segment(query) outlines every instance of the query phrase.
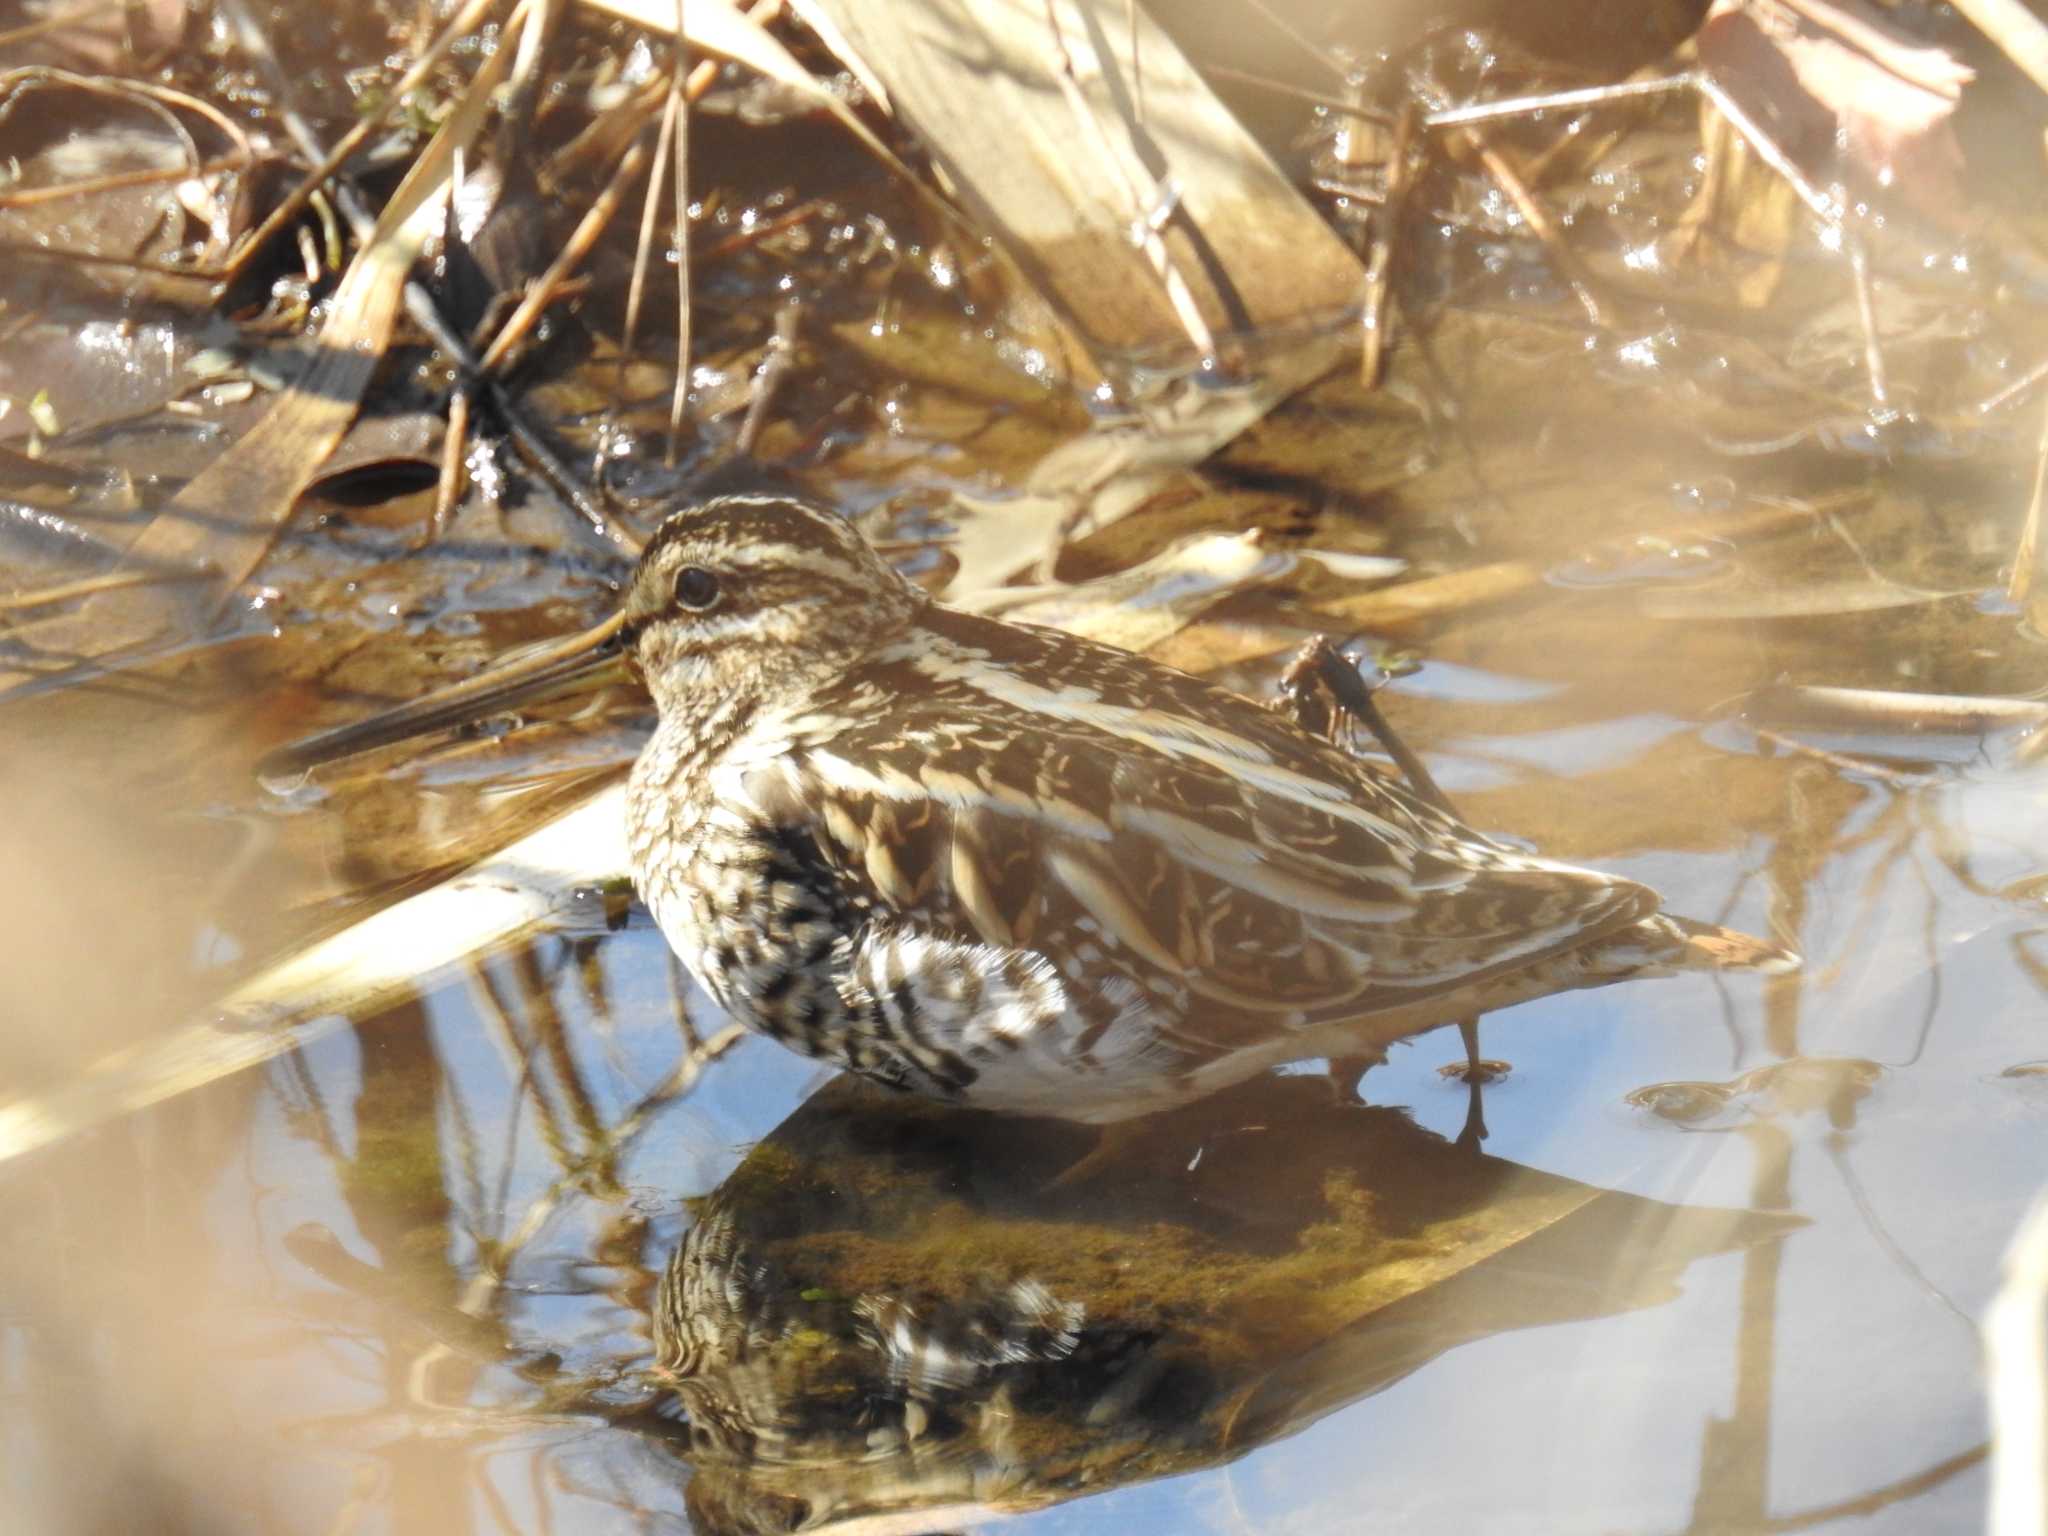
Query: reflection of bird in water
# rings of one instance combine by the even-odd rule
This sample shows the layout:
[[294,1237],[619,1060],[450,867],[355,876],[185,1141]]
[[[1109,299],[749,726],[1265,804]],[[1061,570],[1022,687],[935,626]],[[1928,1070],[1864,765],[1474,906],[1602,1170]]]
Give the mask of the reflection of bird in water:
[[1679,1207],[1595,1188],[1458,1149],[1394,1111],[1338,1104],[1313,1078],[1269,1075],[1152,1123],[1160,1156],[1127,1158],[1115,1183],[1053,1191],[1050,1179],[1094,1134],[1072,1123],[954,1110],[842,1079],[806,1102],[708,1197],[665,1270],[656,1295],[654,1385],[671,1391],[690,1423],[688,1506],[700,1532],[796,1531],[915,1510],[925,1531],[1224,1463],[1395,1382],[1449,1348],[1478,1337],[1663,1302],[1692,1258],[1780,1235],[1797,1223],[1781,1216]]
[[951,1397],[980,1390],[997,1369],[1066,1361],[1075,1350],[1086,1309],[1062,1302],[1029,1276],[977,1288],[973,1296],[951,1298],[942,1317],[927,1317],[902,1299],[885,1295],[796,1297],[778,1295],[780,1275],[748,1254],[728,1213],[718,1213],[691,1227],[666,1270],[658,1297],[656,1365],[689,1405],[694,1442],[731,1455],[777,1460],[799,1436],[819,1437],[820,1425],[789,1422],[777,1411],[790,1400],[790,1356],[812,1346],[823,1361],[819,1301],[848,1302],[841,1310],[851,1326],[838,1342],[858,1350],[876,1382],[904,1405],[897,1424],[881,1423],[872,1395],[854,1395],[857,1438],[872,1448],[887,1438],[901,1444],[922,1434],[932,1412]]
[[795,1049],[886,1083],[977,1106],[1108,1123],[1182,1104],[1296,1058],[1360,1055],[1433,1026],[1552,992],[1689,968],[1790,966],[1792,956],[1744,935],[1657,914],[1658,896],[1637,883],[1507,849],[1274,710],[1139,657],[1061,633],[947,610],[896,574],[839,515],[789,498],[730,496],[672,515],[647,544],[620,615],[589,638],[622,643],[643,672],[661,716],[627,792],[634,879],[678,954],[733,1016]]
[[[737,1236],[730,1212],[701,1219],[679,1246],[659,1285],[655,1325],[657,1374],[687,1412],[695,1471],[687,1495],[699,1529],[718,1531],[796,1530],[810,1523],[813,1510],[851,1500],[882,1508],[989,1502],[1020,1495],[1028,1481],[1023,1454],[1008,1442],[1016,1392],[1043,1398],[1054,1371],[1075,1353],[1085,1309],[1062,1301],[1028,1276],[977,1286],[934,1311],[884,1293],[845,1297],[790,1287],[787,1273],[756,1258]],[[750,1477],[747,1469],[777,1468],[786,1476]]]

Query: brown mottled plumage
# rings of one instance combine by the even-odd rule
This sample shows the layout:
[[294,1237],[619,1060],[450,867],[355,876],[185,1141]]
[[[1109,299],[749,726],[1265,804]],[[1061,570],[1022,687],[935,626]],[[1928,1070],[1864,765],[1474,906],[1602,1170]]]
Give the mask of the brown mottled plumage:
[[623,616],[661,722],[635,767],[627,800],[634,876],[671,945],[734,1017],[801,1051],[885,1082],[990,1107],[1112,1122],[1184,1102],[1294,1058],[1360,1053],[1447,1021],[1559,990],[1694,966],[1789,967],[1794,958],[1758,940],[1657,915],[1658,897],[1640,884],[1505,849],[1263,705],[1141,658],[1062,633],[950,611],[892,572],[835,513],[782,497],[727,497],[671,516],[644,551]]

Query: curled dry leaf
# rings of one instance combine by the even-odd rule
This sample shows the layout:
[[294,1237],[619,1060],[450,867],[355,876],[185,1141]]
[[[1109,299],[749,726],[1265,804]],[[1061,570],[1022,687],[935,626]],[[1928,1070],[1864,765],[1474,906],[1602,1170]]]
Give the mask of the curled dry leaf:
[[1929,214],[1947,216],[1960,212],[1957,188],[1963,158],[1950,121],[1963,89],[1975,73],[1943,50],[1906,35],[1879,10],[1856,0],[1716,0],[1696,39],[1701,61],[1721,87],[1799,161],[1809,164],[1838,140],[1852,165]]

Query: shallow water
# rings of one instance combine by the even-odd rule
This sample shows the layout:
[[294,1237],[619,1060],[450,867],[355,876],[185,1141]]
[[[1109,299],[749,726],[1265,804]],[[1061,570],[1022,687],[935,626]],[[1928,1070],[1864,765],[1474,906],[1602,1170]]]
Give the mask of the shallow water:
[[[1483,1045],[1513,1070],[1486,1090],[1477,1148],[1449,1030],[1407,1044],[1353,1088],[1313,1063],[1162,1121],[1091,1166],[1087,1133],[895,1102],[727,1028],[632,905],[421,983],[415,1000],[235,1077],[0,1168],[0,1466],[20,1530],[282,1531],[959,1530],[1940,1531],[1980,1523],[1987,1433],[1977,1328],[2011,1232],[2048,1169],[2044,771],[2015,739],[1757,729],[1730,702],[1779,681],[2012,696],[2038,688],[2043,645],[2001,597],[2033,462],[2033,412],[1966,409],[2032,360],[2048,329],[2010,294],[2003,310],[1897,281],[1893,372],[1923,413],[1871,442],[1840,312],[1784,336],[1785,318],[1662,310],[1594,337],[1526,279],[1533,251],[1453,284],[1489,239],[1446,221],[1442,306],[1377,395],[1334,375],[1230,446],[1200,481],[1065,551],[1068,581],[1128,568],[1189,533],[1264,528],[1273,547],[1404,557],[1421,574],[1514,566],[1514,580],[1427,617],[1366,625],[1366,648],[1419,661],[1382,700],[1475,825],[1655,886],[1673,911],[1779,937],[1807,958],[1798,977],[1668,978],[1534,1002],[1487,1019]],[[234,976],[510,836],[631,755],[642,706],[438,748],[278,800],[251,773],[262,750],[602,613],[612,570],[540,495],[469,507],[428,556],[405,547],[422,511],[417,482],[319,500],[218,635],[111,688],[48,693],[14,709],[17,879],[0,912],[16,951],[0,999],[18,1020],[9,1080],[34,1089],[197,1011]],[[811,486],[908,538],[935,514],[970,532],[1079,421],[1061,401],[976,384],[986,341],[949,295],[894,280],[894,327],[818,326],[781,451],[853,397],[876,405],[801,464]],[[1346,627],[1358,584],[1306,562],[1158,643],[1158,654],[1263,691],[1293,638]],[[877,278],[826,241],[794,254],[826,315],[871,315]],[[707,343],[744,367],[762,267],[723,274]],[[142,485],[191,472],[125,435],[70,447]],[[567,422],[610,386],[602,360],[549,382]],[[100,532],[133,514],[118,485],[62,504]],[[16,364],[90,379],[56,327]],[[42,547],[7,555],[24,588],[49,579]],[[1789,281],[1821,291],[1842,274],[1811,252]],[[1746,349],[1808,367],[1745,373]]]
[[[1391,706],[1477,820],[1656,886],[1676,909],[1791,938],[1808,958],[1799,978],[1670,979],[1539,1001],[1487,1020],[1485,1044],[1514,1070],[1486,1092],[1484,1157],[1456,1148],[1468,1096],[1436,1070],[1457,1053],[1449,1031],[1404,1046],[1361,1084],[1371,1109],[1343,1106],[1321,1076],[1276,1079],[1292,1097],[1216,1105],[1070,1191],[1054,1182],[1087,1138],[871,1103],[804,1108],[822,1074],[767,1042],[742,1039],[678,1089],[677,1064],[722,1026],[643,921],[539,942],[245,1077],[9,1169],[11,1482],[48,1529],[148,1498],[208,1529],[621,1529],[696,1501],[705,1529],[971,1503],[940,1525],[979,1525],[1004,1509],[1047,1529],[1953,1529],[1975,1523],[1986,1434],[1974,1324],[2041,1167],[2041,952],[2039,770],[1971,761],[1887,779],[1699,725],[1699,701],[1817,649],[1711,635],[1663,676],[1641,677],[1641,619],[1589,620],[1578,592],[1552,587],[1512,618],[1445,631]],[[694,1327],[739,1329],[684,1388],[724,1405],[695,1452],[669,1421],[678,1396],[649,1371],[657,1278],[687,1229],[717,1216],[754,1235],[697,1300]],[[1061,1339],[1000,1343],[1018,1283],[1065,1320]],[[874,1322],[888,1305],[941,1341],[904,1344]],[[927,1382],[898,1357],[924,1349],[957,1362]]]

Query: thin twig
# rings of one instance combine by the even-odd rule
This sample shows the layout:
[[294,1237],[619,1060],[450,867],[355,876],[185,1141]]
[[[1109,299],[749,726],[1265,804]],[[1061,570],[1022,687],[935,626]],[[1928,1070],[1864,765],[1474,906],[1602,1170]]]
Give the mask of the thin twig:
[[1975,412],[1980,415],[1989,415],[2004,407],[2018,397],[2032,390],[2048,377],[2048,359],[2035,364],[2019,377],[1974,406]]
[[695,258],[707,265],[752,247],[771,237],[803,223],[833,206],[826,199],[818,198],[800,202],[771,218],[760,219],[704,248]]
[[1851,234],[1848,239],[1853,284],[1857,302],[1859,319],[1864,335],[1866,368],[1873,401],[1880,408],[1889,404],[1886,370],[1880,344],[1873,290],[1864,243],[1860,237]]
[[1559,232],[1544,203],[1531,191],[1506,155],[1495,147],[1478,127],[1466,127],[1456,131],[1478,157],[1483,167],[1513,202],[1531,233],[1537,238],[1571,288],[1592,326],[1606,330],[1607,320],[1593,288],[1593,281],[1583,264]]
[[132,570],[112,572],[26,592],[0,596],[0,612],[16,611],[54,605],[106,591],[148,584],[207,580],[211,573],[195,571]]
[[103,176],[0,193],[0,209],[14,209],[45,204],[71,198],[165,182],[207,177],[223,172],[246,169],[251,162],[246,155],[238,151],[195,166],[159,167],[112,173]]
[[[677,354],[676,377],[671,401],[670,432],[666,461],[672,465],[678,456],[683,421],[687,405],[691,350],[692,309],[690,285],[690,231],[688,179],[690,137],[688,104],[678,95],[671,95],[677,109],[674,133],[674,236],[678,290]],[[676,79],[680,81],[688,57],[684,10],[686,0],[676,0]]]
[[645,195],[629,284],[618,359],[616,391],[622,398],[635,348],[656,221],[682,100],[678,86],[682,62],[679,57],[672,72],[662,118],[657,131],[653,164]]
[[221,269],[200,264],[185,265],[122,254],[59,246],[45,246],[27,241],[0,238],[0,253],[32,260],[112,267],[124,270],[208,283],[217,283],[222,277]]
[[734,444],[733,453],[739,457],[750,456],[766,420],[767,409],[794,359],[797,326],[800,310],[797,304],[789,303],[777,313],[774,332],[755,377],[747,412]]
[[465,380],[458,379],[450,395],[436,499],[428,528],[420,542],[423,546],[438,538],[448,525],[467,487],[466,451],[473,392]]
[[1412,182],[1411,147],[1417,117],[1412,105],[1402,113],[1395,131],[1385,183],[1385,200],[1377,218],[1366,270],[1366,295],[1361,316],[1361,346],[1360,383],[1368,390],[1378,387],[1387,340],[1388,308],[1392,254],[1398,239],[1408,190]]
[[1498,120],[1604,105],[1627,99],[1700,89],[1700,77],[1695,71],[1682,74],[1646,80],[1497,99],[1439,108],[1428,113],[1423,124],[1430,129],[1466,126]]
[[1845,776],[1876,779],[1895,789],[1906,790],[1929,786],[1936,782],[1934,776],[1897,769],[1867,759],[1850,756],[1804,742],[1773,728],[1760,726],[1752,728],[1757,741],[1788,755],[1800,756],[1823,764]]
[[2044,550],[2042,535],[2044,501],[2048,501],[2048,413],[2044,413],[2028,507],[2008,584],[2007,595],[2012,603],[2023,608],[2028,604],[2041,573]]

